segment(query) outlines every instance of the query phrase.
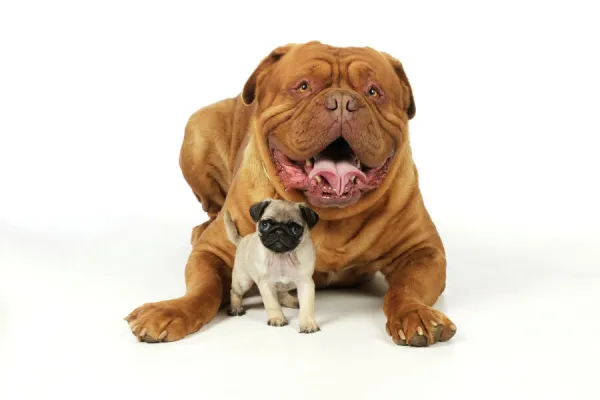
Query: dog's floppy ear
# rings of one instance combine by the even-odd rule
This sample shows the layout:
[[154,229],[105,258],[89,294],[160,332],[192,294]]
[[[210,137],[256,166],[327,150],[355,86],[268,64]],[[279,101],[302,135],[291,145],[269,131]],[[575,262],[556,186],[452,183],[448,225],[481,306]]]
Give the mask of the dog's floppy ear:
[[392,57],[388,53],[383,53],[391,64],[398,77],[405,88],[403,99],[409,99],[408,104],[406,104],[406,109],[407,115],[409,120],[415,116],[416,112],[416,107],[415,103],[412,89],[409,81],[402,65],[400,61]]
[[315,211],[308,207],[304,205],[300,205],[300,210],[304,219],[306,222],[309,229],[311,229],[317,224],[319,220],[319,216],[318,215]]
[[249,211],[250,215],[254,222],[258,222],[259,221],[270,202],[269,200],[265,200],[258,203],[256,203],[251,206],[250,205]]
[[289,51],[292,45],[287,45],[285,46],[277,47],[265,58],[261,62],[248,79],[244,86],[241,98],[244,104],[247,105],[251,104],[254,100],[256,96],[257,88],[265,73],[267,73],[275,63]]

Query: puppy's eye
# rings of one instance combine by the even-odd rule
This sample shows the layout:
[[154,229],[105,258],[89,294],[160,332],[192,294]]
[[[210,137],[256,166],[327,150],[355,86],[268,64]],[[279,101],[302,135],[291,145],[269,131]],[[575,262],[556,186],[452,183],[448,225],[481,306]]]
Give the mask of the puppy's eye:
[[309,86],[308,82],[304,81],[305,82],[302,82],[298,88],[298,92],[301,93],[303,93],[309,90],[310,86]]
[[303,232],[303,228],[301,226],[294,224],[291,229],[293,234],[297,236],[300,236]]
[[264,220],[260,222],[259,227],[260,230],[265,231],[269,229],[270,225],[270,223],[268,221]]
[[376,98],[380,97],[380,94],[378,90],[373,86],[372,85],[368,91],[368,95],[371,97]]

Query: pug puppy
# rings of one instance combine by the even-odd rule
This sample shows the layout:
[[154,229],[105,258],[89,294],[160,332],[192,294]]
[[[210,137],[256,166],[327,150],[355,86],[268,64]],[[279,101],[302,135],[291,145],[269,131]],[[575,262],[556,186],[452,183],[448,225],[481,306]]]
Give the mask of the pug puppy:
[[[228,314],[233,316],[246,314],[242,304],[242,296],[256,283],[268,314],[268,326],[286,326],[288,322],[282,311],[281,306],[296,307],[299,301],[300,312],[299,317],[300,333],[312,333],[320,330],[314,318],[315,288],[313,277],[316,257],[314,245],[309,232],[318,223],[319,215],[304,204],[281,200],[267,199],[251,206],[249,212],[252,219],[256,224],[256,232],[241,238],[228,210],[223,217],[228,238],[237,247],[234,262]],[[297,288],[298,300],[289,292]]]

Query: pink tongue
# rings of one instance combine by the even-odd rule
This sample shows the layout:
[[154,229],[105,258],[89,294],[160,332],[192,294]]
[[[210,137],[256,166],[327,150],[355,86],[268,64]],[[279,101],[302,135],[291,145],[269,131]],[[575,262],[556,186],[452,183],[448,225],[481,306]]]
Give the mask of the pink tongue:
[[366,175],[351,162],[347,160],[343,160],[335,161],[321,154],[316,160],[313,168],[309,175],[309,179],[313,179],[315,176],[320,175],[326,179],[331,187],[335,190],[338,196],[342,194],[347,183],[353,176],[366,180]]

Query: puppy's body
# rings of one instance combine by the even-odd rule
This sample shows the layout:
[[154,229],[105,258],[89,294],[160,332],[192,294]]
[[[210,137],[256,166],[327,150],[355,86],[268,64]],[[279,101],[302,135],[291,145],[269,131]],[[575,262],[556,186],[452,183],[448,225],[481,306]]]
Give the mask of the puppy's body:
[[[244,237],[240,236],[230,214],[226,211],[224,215],[224,222],[228,238],[237,248],[233,269],[229,315],[243,315],[245,311],[242,306],[242,296],[256,283],[268,314],[268,324],[274,326],[285,326],[287,322],[280,305],[296,308],[298,301],[288,292],[297,288],[300,305],[300,332],[311,333],[320,330],[314,318],[314,307],[315,287],[312,277],[314,272],[316,255],[309,231],[316,222],[307,221],[302,212],[302,205],[280,200],[268,200],[255,205],[252,217],[257,223],[257,231]],[[287,247],[277,242],[269,241],[266,229],[261,229],[261,224],[273,224],[270,230],[283,229],[279,225],[286,227],[293,224],[296,229],[302,228],[302,233],[296,238],[290,233]],[[272,232],[280,238],[286,232]]]

